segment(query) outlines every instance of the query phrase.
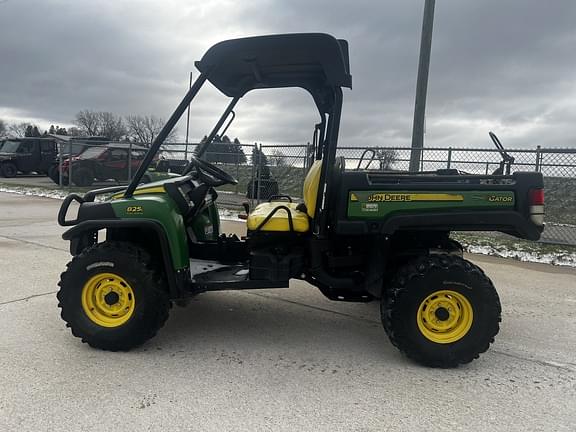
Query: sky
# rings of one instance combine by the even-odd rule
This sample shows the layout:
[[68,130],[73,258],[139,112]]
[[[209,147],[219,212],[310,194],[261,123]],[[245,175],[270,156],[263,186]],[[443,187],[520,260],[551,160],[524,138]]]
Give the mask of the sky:
[[[230,0],[167,0],[157,1],[107,0],[0,0],[0,119],[10,122],[29,121],[46,128],[51,124],[69,127],[79,109],[110,111],[120,115],[141,114],[168,118],[186,91],[190,71],[197,75],[193,65],[213,43],[226,39],[264,34],[303,32],[324,32],[349,41],[353,90],[345,89],[340,146],[410,146],[418,57],[424,1],[404,0],[252,0],[243,2]],[[576,147],[576,2],[572,0],[437,0],[428,93],[425,145],[429,147],[491,147],[488,131],[496,132],[505,146],[513,148],[556,147]],[[237,118],[228,132],[245,143],[301,144],[310,141],[317,113],[309,95],[300,89],[256,91],[247,95],[237,108]],[[191,107],[191,142],[206,134],[225,106],[226,99],[213,88],[205,88]],[[184,137],[185,123],[178,124],[179,137]]]

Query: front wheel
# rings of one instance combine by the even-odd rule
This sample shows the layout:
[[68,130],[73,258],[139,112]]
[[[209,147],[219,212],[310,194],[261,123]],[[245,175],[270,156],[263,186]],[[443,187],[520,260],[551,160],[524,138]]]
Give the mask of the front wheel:
[[14,163],[10,162],[4,162],[0,167],[0,172],[4,177],[9,178],[16,177],[18,171],[16,166]]
[[498,295],[491,281],[480,268],[458,256],[441,254],[423,257],[401,268],[389,287],[382,296],[381,313],[383,325],[392,343],[402,352],[414,360],[426,366],[448,368],[471,362],[488,349],[498,331],[501,318],[501,307]]
[[105,242],[94,246],[81,253],[70,262],[66,271],[62,273],[57,296],[61,310],[61,316],[74,335],[93,347],[113,351],[124,351],[138,346],[154,336],[167,320],[170,305],[164,281],[160,274],[152,268],[150,258],[144,250],[129,243],[119,242]]
[[51,165],[48,170],[47,175],[55,184],[59,185],[60,183],[60,175],[59,166],[57,165]]
[[79,187],[87,187],[92,185],[94,180],[94,173],[88,168],[81,167],[76,169],[72,174],[73,183]]

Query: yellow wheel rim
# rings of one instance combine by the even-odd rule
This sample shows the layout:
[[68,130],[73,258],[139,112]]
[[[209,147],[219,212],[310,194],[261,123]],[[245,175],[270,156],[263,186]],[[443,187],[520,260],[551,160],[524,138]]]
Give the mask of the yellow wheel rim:
[[105,327],[117,327],[122,325],[128,321],[134,312],[135,306],[135,300],[133,291],[130,285],[121,277],[112,273],[99,273],[88,280],[83,287],[82,292],[82,306],[85,313],[90,320],[96,324]]
[[473,320],[473,310],[471,304],[465,296],[457,292],[449,290],[441,290],[430,295],[421,303],[417,313],[417,321],[418,327],[423,335],[432,342],[443,344],[455,342],[459,340],[465,336],[471,328]]

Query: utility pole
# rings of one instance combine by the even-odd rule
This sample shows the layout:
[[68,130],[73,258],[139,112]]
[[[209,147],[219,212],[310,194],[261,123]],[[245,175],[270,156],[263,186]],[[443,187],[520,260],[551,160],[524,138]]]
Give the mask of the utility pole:
[[[188,150],[189,136],[189,132],[190,112],[190,105],[189,103],[187,110],[186,134],[185,141],[185,158],[187,161]],[[192,86],[192,72],[190,72],[189,77],[189,90]]]
[[427,91],[431,49],[434,17],[435,0],[425,0],[420,49],[416,91],[414,115],[412,141],[412,146],[409,171],[419,171],[424,143],[424,129]]

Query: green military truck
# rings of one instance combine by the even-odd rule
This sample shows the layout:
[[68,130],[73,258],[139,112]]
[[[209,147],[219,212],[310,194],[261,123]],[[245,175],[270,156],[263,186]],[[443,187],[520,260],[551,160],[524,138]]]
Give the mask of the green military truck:
[[[450,238],[451,231],[500,231],[523,239],[538,240],[543,229],[543,179],[540,173],[517,172],[504,175],[469,175],[453,170],[430,172],[389,172],[346,168],[346,161],[336,154],[344,88],[352,88],[347,43],[325,34],[290,34],[228,40],[212,46],[196,65],[200,75],[151,146],[129,187],[107,188],[67,197],[58,216],[59,224],[70,227],[63,235],[74,257],[61,277],[58,297],[61,315],[75,335],[92,346],[107,350],[128,350],[153,337],[166,321],[171,303],[184,304],[190,298],[206,291],[287,288],[291,278],[306,281],[333,301],[380,302],[382,324],[392,343],[413,360],[432,367],[453,367],[471,361],[488,349],[499,329],[502,306],[491,280],[480,268],[463,257],[461,246]],[[240,99],[252,89],[299,87],[309,92],[318,110],[319,120],[314,136],[315,160],[305,178],[301,203],[288,196],[276,196],[248,211],[246,239],[222,233],[217,212],[217,187],[238,182],[234,177],[201,158]],[[207,80],[231,100],[221,117],[180,176],[142,185],[141,181],[164,140]],[[73,200],[80,204],[76,218],[67,218],[68,209]],[[113,194],[106,202],[94,201],[101,194]]]

